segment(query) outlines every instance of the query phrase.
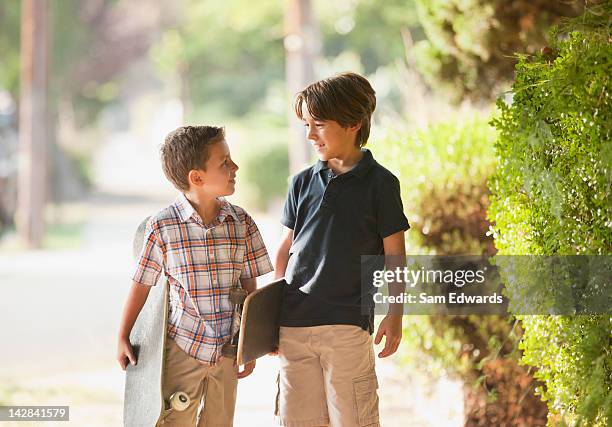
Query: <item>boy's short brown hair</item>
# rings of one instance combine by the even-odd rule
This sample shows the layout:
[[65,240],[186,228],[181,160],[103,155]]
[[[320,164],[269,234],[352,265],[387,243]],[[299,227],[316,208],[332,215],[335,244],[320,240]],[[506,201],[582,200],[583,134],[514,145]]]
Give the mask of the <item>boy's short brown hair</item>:
[[204,169],[209,156],[209,146],[217,142],[224,140],[225,136],[224,128],[211,126],[183,126],[169,133],[160,148],[162,167],[167,178],[179,191],[189,191],[189,186],[188,175],[191,170]]
[[370,133],[371,117],[376,105],[375,92],[366,78],[355,73],[345,72],[313,83],[297,94],[294,101],[294,110],[299,119],[303,118],[302,106],[304,102],[310,114],[315,120],[334,120],[344,128],[361,123],[361,127],[356,136],[355,144],[360,148],[366,144]]

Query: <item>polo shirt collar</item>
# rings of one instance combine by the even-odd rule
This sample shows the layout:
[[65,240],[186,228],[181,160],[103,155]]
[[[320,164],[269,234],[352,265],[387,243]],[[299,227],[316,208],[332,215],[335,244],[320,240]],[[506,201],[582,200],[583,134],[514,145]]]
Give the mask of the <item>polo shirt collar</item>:
[[[352,174],[359,177],[363,177],[374,163],[375,161],[372,154],[370,150],[362,148],[363,156],[357,164],[350,170],[345,174]],[[319,160],[315,165],[314,170],[315,173],[318,173],[324,170],[328,170],[329,168],[326,161]]]
[[[182,192],[177,198],[175,202],[180,218],[183,222],[187,222],[189,219],[193,218],[200,223],[203,220]],[[217,219],[222,222],[229,216],[233,218],[234,220],[239,221],[239,217],[234,208],[225,198],[219,198],[221,205]]]

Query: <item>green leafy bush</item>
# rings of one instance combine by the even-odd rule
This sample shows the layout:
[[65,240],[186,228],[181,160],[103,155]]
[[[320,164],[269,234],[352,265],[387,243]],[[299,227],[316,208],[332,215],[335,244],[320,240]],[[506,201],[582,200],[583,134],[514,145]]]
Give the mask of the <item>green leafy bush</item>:
[[440,123],[418,132],[408,135],[392,133],[372,147],[378,159],[400,177],[402,198],[412,228],[408,235],[409,250],[413,253],[464,254],[475,254],[490,253],[492,246],[492,238],[485,235],[489,226],[486,216],[488,201],[487,179],[494,172],[495,160],[493,145],[496,137],[494,129],[481,116]]
[[[612,51],[610,23],[612,5],[608,2],[589,10],[581,17],[553,30],[550,35],[551,45],[536,57],[521,56],[517,66],[511,106],[498,100],[500,116],[492,121],[500,133],[496,148],[499,166],[491,184],[493,195],[488,217],[495,222],[494,233],[496,246],[501,254],[530,255],[610,255],[612,251],[612,205],[611,200],[612,166],[612,144],[610,140],[612,128]],[[612,422],[612,318],[608,316],[520,316],[525,332],[520,345],[524,352],[523,362],[538,367],[537,376],[546,384],[540,391],[550,410],[549,423],[588,426],[605,426]],[[509,297],[520,296],[521,286],[508,282]]]
[[[453,254],[492,254],[494,250],[492,237],[486,235],[490,225],[485,214],[489,205],[487,181],[495,169],[494,143],[497,135],[485,118],[476,116],[469,119],[457,119],[432,126],[425,130],[408,135],[393,134],[373,146],[382,148],[376,155],[384,165],[393,170],[400,178],[403,200],[412,228],[408,234],[408,253]],[[535,385],[532,377],[525,367],[519,366],[516,348],[522,331],[511,319],[499,316],[409,316],[405,321],[406,351],[413,357],[423,358],[421,352],[431,357],[430,368],[434,371],[447,373],[463,379],[465,386],[465,426],[494,425],[508,425],[512,422],[521,425],[542,425],[546,417],[546,408],[534,394]],[[419,349],[416,354],[408,350],[412,347]]]

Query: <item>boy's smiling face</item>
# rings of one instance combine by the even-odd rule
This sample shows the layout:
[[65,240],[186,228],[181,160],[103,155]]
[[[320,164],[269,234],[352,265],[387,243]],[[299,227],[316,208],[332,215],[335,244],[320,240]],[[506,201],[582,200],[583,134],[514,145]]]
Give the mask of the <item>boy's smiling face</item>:
[[235,179],[238,166],[231,158],[230,151],[225,139],[208,146],[208,158],[204,169],[190,171],[190,175],[189,180],[192,187],[196,187],[197,191],[203,191],[209,195],[215,197],[231,195],[235,192]]
[[355,145],[356,135],[360,127],[360,124],[344,128],[337,122],[333,120],[320,120],[313,118],[308,110],[306,103],[302,103],[302,121],[306,129],[306,134],[307,138],[312,145],[316,153],[320,160],[325,161],[335,158],[343,157],[352,151],[359,150],[359,147]]

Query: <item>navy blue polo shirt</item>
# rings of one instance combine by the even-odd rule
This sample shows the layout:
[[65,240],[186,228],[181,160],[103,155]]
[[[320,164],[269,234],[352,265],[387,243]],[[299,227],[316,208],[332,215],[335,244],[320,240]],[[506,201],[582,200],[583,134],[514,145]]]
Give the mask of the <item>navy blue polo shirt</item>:
[[[363,157],[352,170],[336,176],[327,166],[327,162],[320,161],[292,178],[281,221],[283,225],[293,230],[293,241],[285,276],[286,283],[281,321],[281,326],[314,326],[332,324],[345,324],[356,325],[372,332],[373,312],[369,298],[361,292],[361,255],[383,255],[383,239],[399,231],[406,231],[410,227],[403,211],[399,181],[392,173],[376,162],[368,149],[362,149]],[[362,302],[370,308],[363,312]]]

